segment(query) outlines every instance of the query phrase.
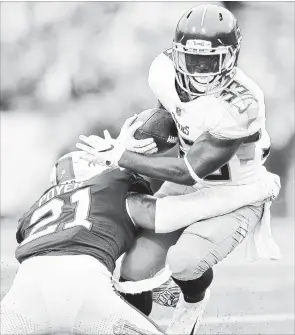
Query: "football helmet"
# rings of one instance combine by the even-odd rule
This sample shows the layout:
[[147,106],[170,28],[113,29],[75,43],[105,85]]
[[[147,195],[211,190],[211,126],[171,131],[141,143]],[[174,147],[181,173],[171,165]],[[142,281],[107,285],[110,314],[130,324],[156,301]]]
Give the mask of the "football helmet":
[[188,10],[180,19],[177,26],[172,46],[172,54],[174,66],[176,70],[176,78],[178,83],[181,88],[192,96],[197,96],[217,93],[229,85],[232,81],[234,76],[240,49],[241,39],[240,29],[236,20],[232,13],[223,7],[220,6],[207,4],[194,7]]
[[62,183],[79,182],[87,180],[95,176],[100,174],[109,168],[104,166],[98,165],[94,165],[89,163],[88,154],[82,151],[73,151],[61,157],[53,167],[50,176],[50,185],[57,185]]

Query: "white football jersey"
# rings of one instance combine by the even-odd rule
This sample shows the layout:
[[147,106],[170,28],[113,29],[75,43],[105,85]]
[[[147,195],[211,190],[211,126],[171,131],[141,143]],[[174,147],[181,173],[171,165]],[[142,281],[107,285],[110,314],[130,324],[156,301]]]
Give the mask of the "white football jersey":
[[235,77],[232,83],[220,93],[213,95],[201,96],[191,101],[186,92],[177,91],[175,80],[175,70],[169,52],[166,51],[155,58],[151,66],[149,74],[149,85],[158,100],[172,116],[177,126],[180,143],[180,157],[188,152],[191,146],[203,133],[208,132],[217,138],[232,139],[247,137],[236,153],[227,164],[213,174],[205,178],[209,183],[232,182],[236,184],[248,182],[257,176],[259,171],[264,170],[263,164],[270,150],[270,139],[265,128],[265,112],[264,95],[259,87],[238,68]]

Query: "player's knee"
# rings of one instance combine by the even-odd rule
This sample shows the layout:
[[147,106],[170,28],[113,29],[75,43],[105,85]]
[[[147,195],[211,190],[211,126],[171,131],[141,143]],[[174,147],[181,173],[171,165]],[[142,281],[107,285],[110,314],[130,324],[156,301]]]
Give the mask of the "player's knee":
[[167,257],[166,263],[169,264],[171,270],[174,278],[181,280],[191,280],[199,278],[209,269],[217,262],[213,261],[216,260],[212,254],[211,260],[207,259],[207,257],[197,254],[193,251],[187,248],[182,248],[177,245],[171,247],[168,252]]
[[173,246],[168,250],[168,252],[166,262],[169,266],[172,272],[173,276],[174,277],[178,279],[184,280],[188,280],[192,279],[194,272],[195,265],[196,259],[186,248],[180,248],[177,244]]
[[[147,256],[138,258],[128,254],[123,258],[121,266],[121,276],[126,280],[131,280],[136,281],[146,279],[152,277],[159,271],[163,268],[165,263],[166,253],[161,257],[154,258]],[[148,255],[148,250],[147,253]]]
[[143,266],[143,263],[137,261],[127,255],[122,260],[120,273],[122,278],[126,280],[131,280],[136,281],[144,279],[148,277],[148,271],[147,267]]
[[177,241],[178,235],[170,233],[171,234],[158,234],[146,232],[137,239],[137,240],[134,246],[124,257],[122,261],[121,268],[121,276],[128,280],[140,280],[152,277],[164,267],[168,249],[172,245]]

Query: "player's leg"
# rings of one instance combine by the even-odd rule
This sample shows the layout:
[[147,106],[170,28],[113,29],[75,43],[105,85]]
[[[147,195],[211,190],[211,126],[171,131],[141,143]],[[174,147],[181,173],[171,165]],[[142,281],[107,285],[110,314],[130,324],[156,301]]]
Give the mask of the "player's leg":
[[50,328],[49,326],[46,309],[43,302],[40,287],[38,282],[38,278],[36,278],[28,271],[24,268],[26,261],[20,266],[13,283],[10,289],[1,302],[1,334],[11,334],[15,335],[20,334],[20,335],[29,334],[47,334]]
[[[125,255],[122,261],[121,268],[121,275],[120,280],[123,281],[129,280],[136,281],[152,277],[164,267],[168,250],[171,246],[175,244],[181,234],[182,231],[177,231],[166,234],[157,234],[153,232],[145,230],[141,230],[139,233],[133,246]],[[152,292],[148,291],[140,294],[122,294],[123,297],[130,303],[145,314],[149,315],[152,308]],[[183,194],[187,192],[187,186],[178,185],[173,183],[164,183],[155,196],[159,198],[169,195]]]
[[[168,250],[173,245],[176,243],[182,231],[178,231],[167,234],[156,234],[150,231],[142,230],[141,229],[132,248],[125,256],[122,261],[120,281],[131,280],[136,281],[153,277],[158,272],[164,267]],[[122,294],[123,297],[130,303],[146,315],[150,314],[152,307],[152,291],[148,291],[137,294]]]
[[[136,309],[130,304],[122,299],[121,300],[121,304],[123,301],[124,305],[124,307],[122,303],[123,313],[123,319],[130,323],[131,322],[137,327],[141,330],[138,334],[142,334],[144,329],[144,334],[164,334],[163,330],[150,319],[145,315]],[[123,334],[127,332],[126,331],[121,331],[117,333],[119,334]]]
[[170,264],[174,277],[180,280],[190,280],[199,278],[204,272],[223,259],[241,243],[249,232],[253,230],[261,220],[263,212],[264,204],[257,206],[246,206],[236,210],[228,214],[197,222],[186,228],[176,244],[169,249],[166,261]]
[[104,274],[98,276],[96,272],[89,280],[85,289],[85,298],[79,309],[74,325],[73,330],[76,335],[83,334],[91,335],[98,334],[115,334],[119,335],[126,334],[140,335],[147,334],[163,334],[161,329],[147,317],[137,310],[123,299],[114,289],[111,281],[111,277]]
[[167,256],[167,260],[173,273],[175,280],[180,287],[183,293],[181,297],[168,330],[168,333],[175,334],[190,332],[194,333],[197,329],[202,315],[209,299],[209,291],[207,289],[213,279],[210,274],[212,266],[216,264],[234,250],[237,245],[243,241],[245,237],[259,222],[263,213],[263,206],[246,206],[226,215],[221,216],[198,222],[186,228],[184,232],[175,245],[170,248]]
[[19,302],[17,301],[21,298],[18,297],[13,307],[10,303],[7,307],[7,301],[1,302],[1,334],[10,335],[18,335],[35,334],[44,335],[48,334],[48,327],[43,324],[45,323],[37,321],[35,316],[30,317],[27,312],[25,312],[18,306]]
[[[170,246],[175,244],[179,237],[182,231],[176,231],[171,233],[161,234],[157,234],[151,231],[144,230],[140,230],[136,238],[136,240],[133,246],[125,255],[122,261],[121,268],[121,277],[127,280],[133,280],[135,281],[145,279],[153,276],[164,267],[167,251]],[[188,186],[179,185],[173,183],[165,182],[160,189],[154,196],[160,198],[170,195],[178,195],[188,193]],[[194,191],[194,189],[190,187],[190,192]]]

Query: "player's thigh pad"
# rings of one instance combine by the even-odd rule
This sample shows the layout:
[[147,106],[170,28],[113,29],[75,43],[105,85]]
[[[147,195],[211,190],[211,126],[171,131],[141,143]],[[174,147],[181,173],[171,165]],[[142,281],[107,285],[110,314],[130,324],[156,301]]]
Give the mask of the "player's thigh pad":
[[168,262],[175,278],[182,280],[190,280],[198,278],[208,269],[226,257],[238,244],[242,242],[246,235],[259,223],[263,213],[263,205],[259,206],[247,206],[225,215],[197,222],[186,228],[176,244],[169,249],[167,257]]
[[157,234],[153,232],[145,230],[141,230],[138,235],[132,247],[124,256],[121,265],[121,275],[124,279],[136,281],[152,277],[164,267],[167,254],[169,248],[176,243],[182,231],[177,231],[165,234]]

